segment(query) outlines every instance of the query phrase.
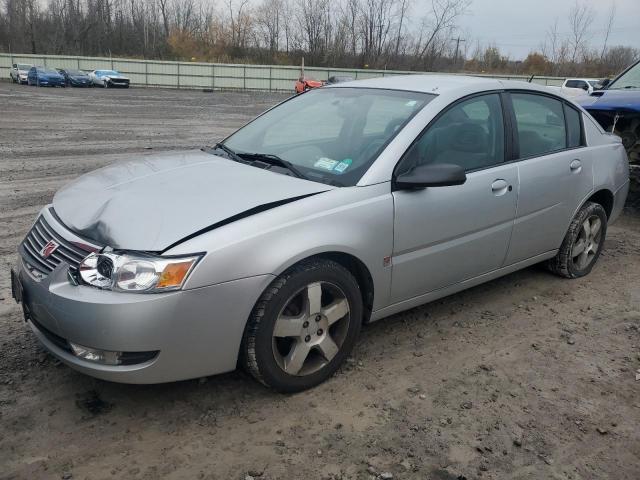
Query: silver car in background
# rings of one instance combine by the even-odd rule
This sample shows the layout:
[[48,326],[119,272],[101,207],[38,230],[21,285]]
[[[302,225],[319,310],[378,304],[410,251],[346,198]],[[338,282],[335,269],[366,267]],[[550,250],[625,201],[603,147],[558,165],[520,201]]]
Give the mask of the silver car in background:
[[292,392],[315,386],[333,374],[353,349],[362,324],[429,302],[540,262],[557,274],[570,279],[589,274],[601,253],[608,225],[620,215],[628,190],[628,162],[620,139],[603,131],[589,115],[571,101],[531,84],[489,79],[441,76],[407,76],[342,83],[298,95],[271,109],[211,149],[145,155],[86,174],[59,191],[41,212],[20,248],[20,262],[12,276],[13,294],[23,304],[26,320],[47,350],[75,369],[106,380],[133,383],[158,383],[218,374],[243,366],[259,381],[279,391]]
[[22,64],[14,63],[11,67],[9,74],[11,79],[13,83],[23,84],[27,84],[28,80],[27,78],[29,70],[33,67],[29,64]]
[[93,85],[108,88],[119,87],[124,88],[128,88],[130,84],[130,79],[118,72],[113,70],[95,70],[88,73],[88,75]]

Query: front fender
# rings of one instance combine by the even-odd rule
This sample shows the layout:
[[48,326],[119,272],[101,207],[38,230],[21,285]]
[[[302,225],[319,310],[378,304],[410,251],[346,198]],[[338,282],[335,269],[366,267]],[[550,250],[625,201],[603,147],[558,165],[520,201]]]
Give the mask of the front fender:
[[196,288],[258,275],[278,275],[301,260],[321,253],[334,252],[346,253],[357,258],[369,269],[376,294],[374,309],[386,304],[390,287],[391,267],[385,264],[384,258],[391,255],[393,246],[393,202],[389,182],[365,187],[351,187],[335,189],[308,197],[237,221],[205,233],[178,245],[165,253],[169,255],[185,254],[201,251],[207,252],[188,279],[185,288]]

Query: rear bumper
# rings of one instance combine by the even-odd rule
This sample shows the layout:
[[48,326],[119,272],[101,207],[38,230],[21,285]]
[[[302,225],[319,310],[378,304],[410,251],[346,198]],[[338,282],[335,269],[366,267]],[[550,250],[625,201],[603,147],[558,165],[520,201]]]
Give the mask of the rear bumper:
[[[40,281],[32,277],[20,264],[15,271],[23,290],[17,295],[22,302],[26,320],[38,339],[47,350],[67,365],[86,374],[106,380],[125,383],[160,383],[212,375],[234,370],[245,324],[256,300],[274,277],[267,275],[248,278],[197,289],[160,294],[132,294],[104,291],[86,286],[74,286],[67,280],[67,264],[61,264],[47,277]],[[96,349],[120,352],[154,352],[139,363],[123,365],[109,365],[90,361],[75,356],[68,342]]]

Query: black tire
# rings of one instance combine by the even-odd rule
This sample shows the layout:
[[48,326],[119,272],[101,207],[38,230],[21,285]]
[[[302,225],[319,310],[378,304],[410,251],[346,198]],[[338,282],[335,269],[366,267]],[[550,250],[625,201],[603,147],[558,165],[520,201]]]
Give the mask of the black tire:
[[[560,248],[556,256],[551,259],[547,262],[547,268],[552,272],[562,277],[572,279],[582,277],[590,273],[597,261],[601,253],[605,241],[607,226],[607,215],[604,209],[600,204],[592,202],[586,202],[577,213],[571,223]],[[600,235],[597,246],[587,264],[582,266],[575,262],[573,252],[577,241],[582,233],[583,224],[590,218],[598,217],[601,223],[600,230]]]
[[[350,272],[338,263],[329,260],[319,259],[305,261],[291,268],[274,280],[262,295],[254,307],[244,332],[240,355],[240,364],[257,380],[266,386],[283,393],[297,392],[314,387],[333,375],[351,352],[357,340],[362,323],[363,307],[362,296],[358,283]],[[349,320],[344,340],[333,358],[317,371],[303,376],[292,375],[284,371],[276,361],[273,348],[273,336],[275,323],[279,314],[294,294],[314,282],[328,282],[339,287],[349,304]]]

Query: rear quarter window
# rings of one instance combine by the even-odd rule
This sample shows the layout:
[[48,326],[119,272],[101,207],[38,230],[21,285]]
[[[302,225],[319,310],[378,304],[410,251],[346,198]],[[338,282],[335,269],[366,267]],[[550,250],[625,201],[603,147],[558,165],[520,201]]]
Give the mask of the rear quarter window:
[[576,148],[583,145],[582,125],[581,118],[581,113],[575,109],[565,104],[565,113],[567,129],[567,148]]

